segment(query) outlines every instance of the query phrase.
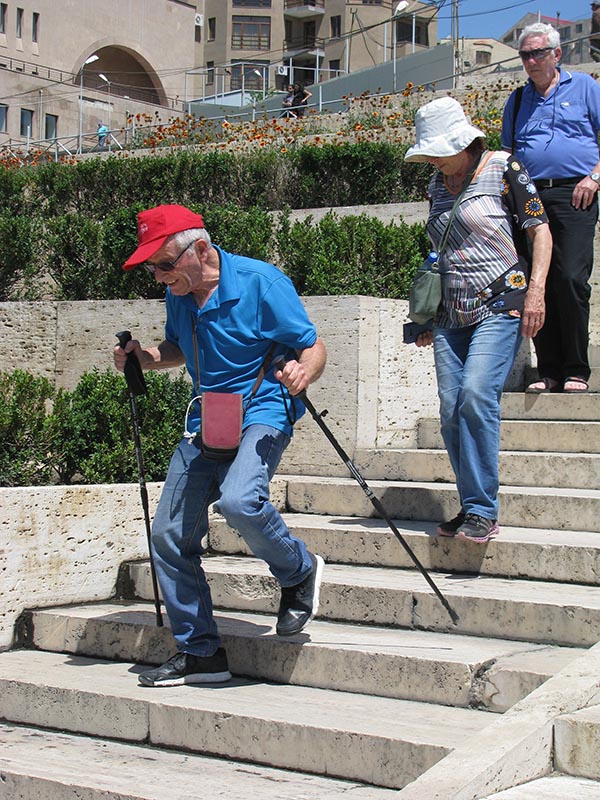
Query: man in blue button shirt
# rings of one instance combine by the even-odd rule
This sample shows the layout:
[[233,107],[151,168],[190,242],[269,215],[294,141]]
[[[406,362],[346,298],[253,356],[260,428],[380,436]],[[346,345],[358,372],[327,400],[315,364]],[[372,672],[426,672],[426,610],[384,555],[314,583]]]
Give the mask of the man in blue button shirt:
[[[167,290],[165,339],[156,347],[141,347],[136,339],[114,350],[115,365],[122,371],[128,353],[134,353],[143,369],[163,369],[185,364],[198,396],[203,392],[243,394],[243,435],[236,455],[220,462],[206,457],[199,448],[200,404],[192,403],[185,424],[185,434],[172,459],[152,527],[152,548],[158,580],[178,652],[163,665],[139,675],[141,685],[156,686],[227,681],[231,677],[214,618],[210,591],[201,564],[202,540],[208,531],[208,507],[215,502],[229,524],[238,530],[256,556],[264,559],[282,588],[276,631],[284,637],[299,633],[317,613],[324,560],[308,551],[303,541],[293,536],[269,498],[269,484],[293,431],[293,422],[303,414],[303,404],[296,396],[322,375],[327,353],[289,278],[273,265],[227,252],[212,244],[201,215],[179,205],[163,205],[138,214],[138,248],[123,266],[127,271],[143,264]],[[281,355],[286,360],[283,369],[273,369],[269,363]],[[256,390],[255,383],[264,366],[264,376]]]
[[593,243],[598,214],[598,190],[600,182],[600,160],[597,135],[600,130],[600,87],[590,75],[570,72],[558,66],[562,53],[559,33],[550,25],[535,23],[523,29],[518,41],[518,49],[529,79],[525,87],[512,93],[504,110],[501,146],[513,154],[525,165],[539,192],[547,214],[553,239],[553,255],[546,285],[546,322],[534,340],[540,378],[527,388],[527,392],[587,392],[590,369],[588,361],[590,277],[593,264]]

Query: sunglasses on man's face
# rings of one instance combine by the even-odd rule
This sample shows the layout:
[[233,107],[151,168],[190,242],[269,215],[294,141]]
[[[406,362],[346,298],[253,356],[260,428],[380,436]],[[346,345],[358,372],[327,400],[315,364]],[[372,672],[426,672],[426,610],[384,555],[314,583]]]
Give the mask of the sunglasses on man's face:
[[195,241],[188,244],[183,251],[180,252],[173,261],[159,263],[155,264],[150,262],[145,262],[140,265],[146,269],[150,274],[154,275],[157,269],[166,272],[172,271],[175,267],[177,263],[187,250],[195,244]]
[[523,50],[519,51],[519,55],[523,61],[527,61],[531,59],[537,62],[543,60],[548,53],[555,49],[551,47],[547,47],[545,48],[541,48],[529,50]]

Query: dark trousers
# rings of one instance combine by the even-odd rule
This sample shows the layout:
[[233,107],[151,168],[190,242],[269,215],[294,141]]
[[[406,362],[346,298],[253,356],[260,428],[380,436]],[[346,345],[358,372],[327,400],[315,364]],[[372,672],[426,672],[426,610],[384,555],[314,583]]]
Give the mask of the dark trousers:
[[534,340],[540,376],[562,382],[566,377],[573,376],[589,379],[590,374],[588,355],[589,302],[591,291],[589,280],[593,265],[593,248],[595,229],[598,218],[598,199],[596,195],[591,206],[585,210],[573,208],[572,201],[573,185],[541,189],[540,195],[548,217],[553,240],[552,258],[546,286],[546,314],[544,326]]

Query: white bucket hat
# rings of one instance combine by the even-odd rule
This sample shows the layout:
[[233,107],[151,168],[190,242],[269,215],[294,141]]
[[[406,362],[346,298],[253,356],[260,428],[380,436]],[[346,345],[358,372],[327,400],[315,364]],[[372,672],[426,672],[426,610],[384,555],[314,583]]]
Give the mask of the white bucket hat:
[[415,116],[416,144],[409,148],[405,156],[405,161],[414,162],[423,162],[432,157],[447,157],[456,155],[465,149],[477,138],[485,138],[485,134],[470,124],[461,106],[454,98],[444,97],[433,101],[421,107]]

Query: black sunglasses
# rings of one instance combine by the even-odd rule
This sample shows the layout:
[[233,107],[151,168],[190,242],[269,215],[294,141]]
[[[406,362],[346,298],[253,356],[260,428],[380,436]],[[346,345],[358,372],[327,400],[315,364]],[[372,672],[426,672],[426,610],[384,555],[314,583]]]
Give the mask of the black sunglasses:
[[555,49],[552,47],[547,47],[545,48],[541,48],[530,50],[523,50],[519,51],[519,55],[524,62],[532,58],[536,61],[540,61],[545,57],[547,53]]
[[188,244],[183,251],[180,252],[172,261],[155,264],[149,262],[145,262],[141,264],[150,274],[154,275],[156,270],[159,269],[164,272],[168,272],[173,270],[179,260],[189,248],[195,244],[195,241]]

